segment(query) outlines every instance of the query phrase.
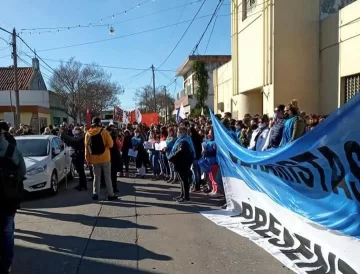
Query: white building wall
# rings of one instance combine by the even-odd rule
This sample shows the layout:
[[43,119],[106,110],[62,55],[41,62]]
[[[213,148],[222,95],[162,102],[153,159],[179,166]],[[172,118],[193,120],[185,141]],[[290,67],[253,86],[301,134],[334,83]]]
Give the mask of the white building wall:
[[[27,106],[31,105],[35,105],[44,107],[49,108],[49,92],[46,90],[22,90],[20,91],[19,92],[19,97],[20,105]],[[14,91],[0,91],[0,106],[11,106],[11,105],[15,106],[15,93]],[[11,92],[11,96],[10,97],[10,92]]]

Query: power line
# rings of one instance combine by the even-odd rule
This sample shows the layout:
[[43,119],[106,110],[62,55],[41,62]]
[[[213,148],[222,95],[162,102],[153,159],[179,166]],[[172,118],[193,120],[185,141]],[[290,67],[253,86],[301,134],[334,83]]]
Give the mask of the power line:
[[214,22],[209,38],[205,49],[204,54],[206,54],[208,47],[212,37],[213,32],[215,28],[216,23],[218,18],[218,17],[217,15],[214,21]]
[[150,67],[147,69],[146,69],[139,73],[129,78],[130,82],[127,83],[123,85],[123,87],[127,86],[132,83],[133,79],[137,78],[138,77],[144,73],[150,70],[152,68]]
[[[50,51],[56,50],[69,48],[87,45],[99,43],[109,41],[115,40],[140,34],[146,33],[163,29],[171,27],[177,25],[175,24],[169,24],[171,25],[167,25],[156,28],[150,29],[129,34],[117,37],[87,42],[76,44],[58,47],[52,48],[47,49],[37,50],[37,52],[41,52]],[[212,15],[208,14],[210,15],[206,15],[196,18],[195,20],[197,20],[209,17]],[[183,24],[193,20],[186,20],[181,22],[178,24]],[[227,16],[230,14],[225,14],[223,15],[218,15],[221,16]]]
[[31,50],[31,53],[32,51],[35,55],[37,57],[48,67],[54,72],[56,71],[49,65],[38,55],[37,54],[24,40],[23,38],[18,35],[16,35],[26,46],[27,47]]
[[[91,24],[87,25],[81,25],[64,27],[42,28],[26,29],[22,29],[21,33],[35,34],[37,33],[41,34],[42,33],[56,33],[79,28],[88,28],[105,27],[109,27],[110,24]],[[185,4],[184,4],[154,12],[140,16],[139,16],[125,20],[115,22],[111,23],[112,26],[128,22],[158,14],[184,7],[201,2],[203,0],[198,0]],[[39,31],[36,30],[40,30],[42,29],[46,29],[47,30],[37,32]],[[32,30],[30,31],[23,31],[24,30]]]
[[[167,43],[166,42],[166,47],[163,48],[167,48],[167,47],[169,44],[171,40],[172,39],[176,29],[177,29],[177,27],[182,17],[185,10],[187,4],[189,0],[186,0],[186,2],[183,8],[177,21],[177,23],[174,28],[173,31],[172,31]],[[198,0],[197,2],[199,2]]]
[[219,1],[210,19],[210,20],[205,29],[199,40],[195,46],[192,52],[192,56],[196,52],[204,36],[212,21],[216,15],[220,8],[222,3],[223,3],[223,0],[219,0]]
[[[80,64],[84,66],[88,66],[99,67],[112,69],[127,70],[142,71],[147,69],[145,68],[136,68],[128,67],[110,66],[106,65],[90,64],[76,61]],[[67,63],[69,63],[69,61],[57,60],[45,58],[42,59],[52,62]],[[164,69],[160,71],[174,72],[177,70]]]
[[163,65],[164,65],[167,60],[169,59],[176,49],[186,34],[187,32],[190,28],[193,23],[196,19],[197,16],[200,12],[206,1],[206,0],[203,1],[203,2],[196,13],[193,18],[190,22],[190,23],[182,35],[177,43],[173,49],[165,59],[158,67],[158,69]]
[[10,45],[10,43],[5,39],[1,37],[0,38],[0,39],[4,41],[6,44]]
[[1,56],[0,59],[12,56],[8,54],[8,55]]

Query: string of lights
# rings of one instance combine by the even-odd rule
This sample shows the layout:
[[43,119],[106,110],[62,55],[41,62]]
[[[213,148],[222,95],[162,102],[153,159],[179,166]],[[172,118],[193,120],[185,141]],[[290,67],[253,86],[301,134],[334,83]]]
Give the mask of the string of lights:
[[195,1],[165,9],[140,16],[135,17],[124,20],[108,23],[93,24],[81,25],[65,26],[45,28],[22,29],[21,28],[21,32],[18,34],[29,34],[29,35],[58,33],[66,31],[68,31],[81,28],[102,28],[107,27],[105,28],[110,28],[110,26],[114,26],[128,22],[136,20],[141,19],[154,15],[162,13],[169,11],[178,9],[183,7],[185,10],[185,7],[201,2],[203,0],[195,0]]
[[[41,52],[57,50],[62,49],[69,48],[94,44],[110,41],[124,38],[132,36],[141,34],[155,31],[164,29],[175,26],[176,24],[177,23],[173,24],[172,24],[159,27],[151,29],[149,29],[137,32],[124,35],[116,37],[98,40],[92,41],[76,44],[69,45],[45,49],[37,50],[37,52]],[[196,18],[195,20],[198,20],[212,16],[213,15],[209,14],[207,15],[201,16]],[[178,24],[182,24],[187,23],[194,20],[187,20],[183,21],[178,23]],[[218,15],[221,16],[229,16],[229,14],[225,14],[223,15]]]
[[91,22],[87,24],[82,24],[65,26],[51,27],[28,28],[22,28],[21,30],[23,33],[28,32],[39,32],[37,31],[43,32],[47,32],[52,30],[56,30],[56,31],[73,29],[78,28],[87,28],[95,26],[99,26],[98,22],[100,21],[100,25],[104,26],[108,26],[110,24],[101,24],[106,20],[111,18],[114,19],[116,15],[117,16],[122,14],[127,15],[128,12],[134,9],[139,8],[140,8],[140,6],[145,4],[150,1],[155,2],[155,0],[146,0],[142,2],[133,6],[128,9],[113,14],[102,18],[99,21],[95,22]]

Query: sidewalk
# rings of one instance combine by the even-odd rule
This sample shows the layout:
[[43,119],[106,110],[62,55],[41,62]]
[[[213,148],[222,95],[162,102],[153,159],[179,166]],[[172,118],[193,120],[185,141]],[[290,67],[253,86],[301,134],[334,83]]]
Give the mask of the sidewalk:
[[217,209],[221,204],[220,200],[210,199],[203,194],[192,195],[193,204],[181,205],[171,200],[179,193],[179,185],[170,185],[160,181],[154,182],[147,180],[123,179],[124,182],[120,184],[121,198],[114,202],[100,201],[95,203],[91,199],[91,192],[79,192],[72,190],[63,190],[55,197],[42,198],[24,203],[16,218],[16,254],[13,270],[13,274],[55,274],[136,273],[207,273],[265,273],[272,274],[292,273],[258,246],[228,230],[217,226],[197,213],[204,210]]

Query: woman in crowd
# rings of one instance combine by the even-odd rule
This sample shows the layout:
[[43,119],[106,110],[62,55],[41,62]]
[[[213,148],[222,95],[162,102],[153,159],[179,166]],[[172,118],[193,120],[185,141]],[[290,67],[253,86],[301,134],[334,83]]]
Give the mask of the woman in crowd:
[[149,138],[148,143],[150,143],[152,144],[152,148],[148,149],[148,151],[150,159],[151,167],[152,165],[153,176],[152,180],[158,180],[160,175],[160,151],[156,150],[155,145],[159,143],[159,141],[154,131],[150,131],[149,134]]
[[[124,136],[123,140],[122,149],[121,147],[123,165],[120,166],[120,174],[121,178],[123,176],[128,177],[129,175],[129,168],[130,158],[128,155],[130,147],[131,149],[132,147],[132,138],[130,130],[126,129],[124,132]],[[124,166],[125,168],[125,175],[124,173]]]
[[[173,127],[169,127],[168,130],[168,136],[166,140],[166,147],[164,150],[166,157],[168,158],[177,139],[175,134],[175,130]],[[169,161],[170,172],[170,176],[168,180],[166,181],[169,183],[176,183],[178,180],[178,174],[175,170],[174,165],[170,162]]]
[[[161,173],[163,176],[164,181],[168,181],[170,178],[170,168],[169,163],[164,150],[160,152],[160,163]],[[160,130],[160,142],[166,142],[166,140],[168,136],[168,132],[167,127],[163,126]]]
[[138,173],[141,178],[145,178],[146,172],[146,170],[145,166],[148,161],[146,160],[147,154],[144,148],[143,144],[145,140],[144,139],[140,134],[142,133],[140,131],[137,127],[134,132],[134,137],[131,138],[132,149],[137,152],[136,159],[136,168],[138,169]]
[[204,143],[203,148],[203,152],[202,152],[204,157],[207,161],[210,166],[209,180],[210,180],[212,191],[208,194],[211,196],[220,196],[220,192],[218,186],[216,182],[216,175],[219,169],[217,164],[216,155],[216,149],[217,151],[216,144],[214,138],[213,130],[211,128],[208,133],[206,141]]

